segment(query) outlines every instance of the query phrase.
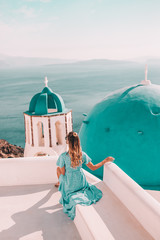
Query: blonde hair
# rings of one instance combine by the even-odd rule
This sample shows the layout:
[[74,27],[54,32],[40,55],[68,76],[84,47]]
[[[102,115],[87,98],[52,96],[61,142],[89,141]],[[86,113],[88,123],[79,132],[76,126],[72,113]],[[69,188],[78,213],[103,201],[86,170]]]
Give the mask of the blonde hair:
[[77,133],[75,132],[70,132],[67,136],[68,141],[69,145],[69,153],[71,160],[71,167],[74,168],[78,167],[78,166],[82,165],[83,161],[82,160],[82,152],[80,144],[80,141]]

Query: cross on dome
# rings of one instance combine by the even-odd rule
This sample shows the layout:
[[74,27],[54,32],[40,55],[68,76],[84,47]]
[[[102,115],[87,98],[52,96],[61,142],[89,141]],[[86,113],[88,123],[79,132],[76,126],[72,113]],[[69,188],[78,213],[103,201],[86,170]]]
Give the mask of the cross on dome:
[[45,87],[48,87],[48,80],[46,75],[45,79],[44,84],[45,82]]
[[147,64],[145,64],[145,81],[147,81],[147,78],[148,68]]
[[141,81],[141,84],[146,85],[151,85],[151,81],[149,80],[147,80],[148,67],[146,63],[145,66],[145,80]]

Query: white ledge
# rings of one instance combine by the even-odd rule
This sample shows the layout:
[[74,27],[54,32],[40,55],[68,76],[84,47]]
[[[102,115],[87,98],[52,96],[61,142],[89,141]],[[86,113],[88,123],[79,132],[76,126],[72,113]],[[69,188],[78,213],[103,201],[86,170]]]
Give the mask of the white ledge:
[[49,156],[44,156],[42,157],[34,157],[16,158],[0,159],[0,186],[7,186],[24,185],[41,184],[45,184],[52,183],[57,181],[56,170],[56,165],[57,157]]
[[104,169],[103,181],[120,200],[125,206],[135,217],[149,234],[155,239],[159,240],[160,238],[160,203],[157,201],[149,194],[134,181],[116,165],[113,163],[109,164],[105,164]]

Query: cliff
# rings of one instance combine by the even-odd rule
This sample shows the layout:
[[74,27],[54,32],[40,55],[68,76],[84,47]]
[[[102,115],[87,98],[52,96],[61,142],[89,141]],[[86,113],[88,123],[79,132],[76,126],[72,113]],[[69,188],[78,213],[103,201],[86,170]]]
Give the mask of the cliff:
[[23,157],[24,155],[24,149],[18,146],[14,145],[13,145],[9,143],[5,140],[4,139],[0,139],[0,158],[10,158]]

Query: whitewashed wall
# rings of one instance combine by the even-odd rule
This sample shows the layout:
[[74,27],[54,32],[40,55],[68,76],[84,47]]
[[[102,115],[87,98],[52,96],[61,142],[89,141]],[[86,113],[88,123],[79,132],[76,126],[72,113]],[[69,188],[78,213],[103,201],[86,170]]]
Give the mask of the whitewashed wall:
[[159,240],[160,238],[160,203],[156,200],[148,193],[142,188],[132,179],[116,165],[113,163],[106,163],[104,166],[104,171],[103,180],[105,183],[111,190],[119,199],[125,206],[135,217],[146,230],[148,232],[155,238],[153,239]]
[[41,184],[54,183],[57,181],[56,168],[56,163],[58,156],[56,157],[52,157],[46,156],[48,157],[34,157],[20,158],[16,158],[0,159],[0,186],[5,186],[24,185]]

